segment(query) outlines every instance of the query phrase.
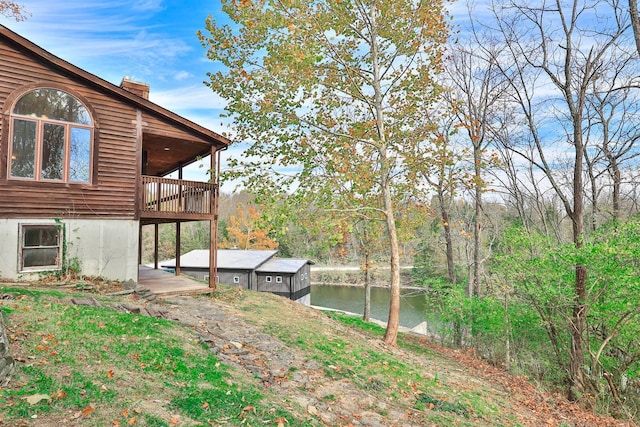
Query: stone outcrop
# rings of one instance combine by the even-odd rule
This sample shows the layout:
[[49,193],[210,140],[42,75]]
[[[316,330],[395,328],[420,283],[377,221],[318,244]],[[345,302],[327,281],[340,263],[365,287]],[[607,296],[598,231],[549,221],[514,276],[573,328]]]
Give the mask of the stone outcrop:
[[146,305],[144,306],[132,304],[118,304],[105,306],[92,297],[82,297],[80,298],[72,298],[71,300],[72,304],[77,305],[100,307],[107,307],[122,312],[136,314],[158,318],[162,318],[172,320],[176,320],[169,316],[167,311],[161,308],[157,305]]
[[137,298],[145,300],[149,302],[155,301],[157,297],[150,289],[144,286],[139,284],[132,280],[127,281],[122,283],[123,290],[109,294],[109,295],[114,296],[134,295]]
[[0,311],[0,387],[6,386],[10,381],[15,370],[15,360],[9,354],[9,342],[7,337],[6,328],[3,315]]

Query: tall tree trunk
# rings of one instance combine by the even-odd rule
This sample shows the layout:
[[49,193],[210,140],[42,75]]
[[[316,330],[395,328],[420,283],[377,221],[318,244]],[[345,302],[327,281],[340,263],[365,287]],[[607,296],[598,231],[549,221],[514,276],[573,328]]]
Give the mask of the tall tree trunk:
[[637,0],[629,0],[629,10],[630,14],[631,22],[633,29],[637,52],[640,56],[640,18],[638,12],[638,4]]
[[505,322],[505,368],[508,372],[511,368],[511,343],[510,338],[511,328],[509,314],[510,302],[509,297],[509,291],[506,291],[504,298],[504,306],[505,314],[504,318]]
[[369,16],[371,28],[371,59],[373,71],[374,108],[380,155],[380,187],[390,249],[390,264],[391,276],[389,312],[386,331],[383,339],[386,344],[391,345],[396,344],[399,327],[400,299],[400,285],[399,262],[400,254],[393,203],[390,184],[390,171],[395,165],[388,157],[388,144],[386,131],[382,89],[381,84],[381,73],[378,54],[379,50],[377,36],[378,30],[376,20],[376,6],[372,3],[369,10]]
[[451,284],[456,283],[456,277],[454,261],[454,254],[449,215],[448,209],[445,205],[445,198],[442,190],[440,189],[437,194],[441,212],[445,242],[446,259],[447,265],[448,279]]
[[613,173],[613,199],[612,203],[613,213],[613,219],[616,224],[620,219],[620,200],[621,178],[621,174],[617,164],[612,165]]
[[[370,305],[371,296],[370,273],[370,260],[369,262],[370,254],[368,248],[365,252],[364,278],[364,300],[363,321],[369,322],[370,318]],[[367,234],[365,229],[365,244],[368,244]]]
[[[586,302],[587,294],[586,290],[587,268],[578,262],[575,267],[574,300],[573,304],[572,323],[570,328],[571,340],[570,363],[571,387],[569,391],[569,398],[574,401],[580,393],[584,392],[586,384],[583,367],[585,362],[583,342],[586,325],[587,306]],[[580,114],[574,108],[574,131],[575,157],[573,183],[573,206],[572,218],[574,246],[579,249],[583,244],[584,222],[583,165],[584,148]]]
[[383,194],[386,216],[386,221],[391,253],[390,259],[391,277],[390,302],[388,319],[386,331],[384,337],[384,343],[391,345],[396,344],[399,327],[400,299],[400,285],[399,262],[400,254],[394,213],[390,189],[388,183],[383,189]]
[[473,259],[473,296],[480,296],[481,292],[480,275],[480,245],[481,223],[480,217],[482,210],[482,200],[481,159],[482,153],[479,145],[474,145],[474,151],[473,155],[474,159],[474,178],[475,194],[474,217],[474,236]]
[[587,160],[588,173],[591,189],[591,201],[592,205],[591,209],[592,211],[591,226],[593,231],[597,230],[598,224],[598,214],[599,212],[597,183],[594,171],[593,170],[593,165],[590,163],[588,157]]

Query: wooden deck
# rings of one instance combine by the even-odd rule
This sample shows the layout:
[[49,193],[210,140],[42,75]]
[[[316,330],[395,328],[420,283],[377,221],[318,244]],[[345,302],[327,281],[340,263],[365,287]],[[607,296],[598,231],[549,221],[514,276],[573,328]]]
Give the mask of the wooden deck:
[[138,283],[150,289],[155,294],[159,296],[184,295],[193,294],[203,294],[210,293],[213,291],[207,285],[189,277],[184,275],[177,276],[159,269],[157,270],[147,266],[139,265],[139,276]]
[[200,182],[142,175],[141,180],[139,207],[139,214],[143,223],[150,223],[180,220],[212,220],[218,188],[216,183]]

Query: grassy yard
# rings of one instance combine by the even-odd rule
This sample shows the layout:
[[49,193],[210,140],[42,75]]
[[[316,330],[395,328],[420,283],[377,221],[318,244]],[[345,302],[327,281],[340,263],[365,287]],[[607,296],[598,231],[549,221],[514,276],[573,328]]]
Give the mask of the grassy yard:
[[234,380],[235,376],[203,345],[196,340],[192,331],[172,321],[119,312],[108,308],[77,306],[69,304],[70,295],[61,292],[23,288],[0,288],[0,293],[6,297],[1,306],[7,322],[12,355],[19,360],[17,373],[9,388],[0,391],[1,418],[4,425],[69,425],[96,426],[141,425],[152,426],[245,424],[252,425],[305,424],[288,413],[263,405],[262,392],[253,385]]
[[[0,287],[0,308],[6,320],[11,354],[19,366],[10,385],[0,391],[0,425],[15,426],[292,426],[514,426],[631,425],[613,420],[603,420],[537,391],[523,379],[517,379],[479,362],[475,369],[455,361],[457,353],[448,353],[414,337],[401,335],[398,347],[386,347],[382,342],[383,328],[342,314],[326,314],[273,295],[222,287],[213,295],[160,302],[185,316],[181,321],[161,319],[118,311],[111,307],[126,303],[144,304],[127,298],[85,293],[80,294],[36,286]],[[233,330],[247,334],[236,338],[212,352],[214,339]],[[93,296],[103,307],[73,305],[72,296]],[[256,373],[242,364],[243,359],[264,365],[264,372]],[[203,330],[210,332],[209,339],[202,339]],[[271,345],[253,340],[256,336]]]

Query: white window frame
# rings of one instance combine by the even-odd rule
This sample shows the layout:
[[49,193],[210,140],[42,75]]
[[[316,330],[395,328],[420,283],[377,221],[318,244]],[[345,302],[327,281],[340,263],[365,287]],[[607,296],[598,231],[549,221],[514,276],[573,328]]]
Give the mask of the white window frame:
[[282,276],[276,276],[276,283],[282,283],[283,281],[283,280]]
[[272,276],[268,275],[269,276],[265,276],[265,279],[266,283],[271,283],[272,281]]
[[233,279],[233,283],[235,284],[239,284],[240,282],[240,277],[238,276],[234,276]]
[[[43,271],[60,270],[62,267],[63,231],[63,225],[47,223],[41,223],[37,224],[29,223],[19,225],[19,264],[18,268],[20,272],[32,272]],[[55,229],[57,233],[57,245],[50,245],[28,246],[25,243],[25,239],[27,234],[27,230],[32,229]],[[44,250],[57,249],[56,263],[49,265],[25,266],[26,252],[28,250]]]

